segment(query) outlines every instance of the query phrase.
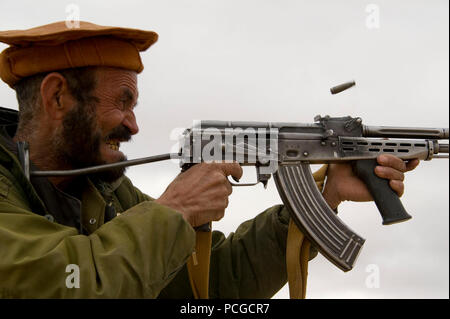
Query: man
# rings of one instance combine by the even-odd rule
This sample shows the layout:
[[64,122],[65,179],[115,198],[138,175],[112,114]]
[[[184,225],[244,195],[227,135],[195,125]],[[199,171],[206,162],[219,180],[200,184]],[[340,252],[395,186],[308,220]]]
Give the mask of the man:
[[[22,297],[57,298],[63,297],[182,298],[193,297],[186,265],[196,246],[194,227],[223,218],[232,188],[226,177],[241,178],[242,168],[236,163],[198,164],[178,176],[158,199],[152,199],[133,186],[120,169],[89,176],[38,178],[27,179],[23,172],[17,142],[28,141],[32,168],[42,170],[71,169],[125,160],[119,146],[139,131],[133,108],[138,100],[137,75],[143,68],[139,53],[152,45],[158,38],[154,32],[102,26],[81,22],[79,29],[67,29],[63,21],[29,30],[0,32],[0,41],[11,45],[0,56],[0,78],[17,92],[19,115],[3,109],[0,148],[0,297]],[[244,223],[228,238],[216,230],[212,235],[211,264],[209,294],[211,298],[269,298],[286,283],[285,251],[289,214],[283,206],[278,205],[268,209],[253,219]],[[370,194],[348,165],[329,165],[323,196],[334,210],[343,200],[364,201],[372,200]],[[378,157],[377,175],[390,180],[391,187],[401,196],[404,190],[404,173],[418,165],[418,161],[405,162],[393,156]],[[70,277],[70,269],[77,269],[76,276]]]

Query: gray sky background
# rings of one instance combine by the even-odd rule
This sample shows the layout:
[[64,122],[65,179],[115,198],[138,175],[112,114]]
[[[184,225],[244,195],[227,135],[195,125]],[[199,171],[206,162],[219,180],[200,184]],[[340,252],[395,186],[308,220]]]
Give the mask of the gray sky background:
[[[362,117],[365,124],[380,125],[448,127],[449,103],[449,31],[448,1],[363,1],[359,0],[321,1],[230,0],[224,1],[189,0],[109,1],[0,1],[0,30],[24,29],[66,19],[66,5],[73,3],[79,6],[81,20],[100,24],[155,30],[160,36],[159,41],[142,56],[146,70],[139,76],[140,101],[136,111],[140,132],[131,143],[122,147],[129,159],[168,152],[175,141],[171,137],[174,128],[190,127],[194,119],[311,122],[316,114],[339,116],[349,115]],[[449,181],[448,160],[422,162],[417,170],[408,174],[403,204],[414,219],[398,225],[383,226],[374,203],[343,203],[339,215],[349,226],[367,240],[354,270],[344,273],[320,256],[310,263],[307,294],[309,298],[449,298]],[[261,185],[251,188],[235,188],[225,218],[212,226],[228,234],[241,223],[267,208],[281,202],[272,180],[265,191]],[[128,169],[128,175],[141,190],[157,198],[178,173],[178,163],[167,162]],[[14,92],[4,83],[0,83],[1,105],[17,109]],[[356,80],[356,87],[334,97],[329,92],[329,87],[352,79]],[[366,20],[371,13],[365,9],[372,3],[379,7],[379,28],[367,28]],[[376,274],[373,269],[379,270],[379,287],[372,287],[370,279]],[[288,298],[288,290],[285,286],[274,298]]]

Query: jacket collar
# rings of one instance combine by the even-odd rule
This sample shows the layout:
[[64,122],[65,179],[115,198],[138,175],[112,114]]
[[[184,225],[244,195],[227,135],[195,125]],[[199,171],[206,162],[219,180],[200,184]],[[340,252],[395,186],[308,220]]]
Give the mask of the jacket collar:
[[17,157],[14,153],[13,146],[8,142],[15,133],[17,129],[18,119],[18,111],[1,107],[0,108],[0,165],[6,169],[1,172],[12,180],[15,180],[26,193],[31,207],[33,207],[36,213],[44,216],[48,213],[46,207],[25,175]]

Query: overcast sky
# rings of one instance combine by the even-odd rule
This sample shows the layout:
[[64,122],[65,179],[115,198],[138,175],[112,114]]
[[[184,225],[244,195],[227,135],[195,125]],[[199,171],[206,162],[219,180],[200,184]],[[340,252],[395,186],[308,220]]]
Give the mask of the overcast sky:
[[[194,119],[311,122],[316,114],[339,116],[349,115],[362,117],[365,124],[406,126],[449,127],[449,40],[448,0],[368,1],[355,0],[325,1],[251,0],[103,1],[0,1],[0,30],[23,29],[67,19],[66,5],[73,3],[79,7],[81,20],[99,24],[155,30],[161,39],[142,56],[145,69],[139,77],[140,101],[136,111],[140,132],[131,143],[122,147],[129,159],[169,152],[173,143],[174,130],[191,126]],[[448,159],[422,163],[417,170],[408,174],[403,204],[414,219],[398,225],[383,226],[374,203],[343,203],[339,209],[339,216],[354,230],[367,240],[353,271],[344,273],[320,256],[310,263],[307,296],[311,298],[449,298],[449,198]],[[235,188],[225,218],[212,226],[228,235],[237,225],[269,207],[281,202],[272,180],[265,191],[261,185],[251,188]],[[167,162],[128,169],[128,175],[141,190],[157,198],[179,171],[177,163]],[[0,105],[17,109],[14,92],[4,83],[0,83]],[[329,92],[329,87],[354,79],[357,86],[333,97]],[[286,286],[274,298],[289,298]]]

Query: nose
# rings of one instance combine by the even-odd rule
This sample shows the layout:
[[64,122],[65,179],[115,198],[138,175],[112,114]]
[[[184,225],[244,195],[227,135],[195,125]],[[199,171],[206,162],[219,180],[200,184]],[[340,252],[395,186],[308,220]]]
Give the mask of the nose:
[[124,126],[128,128],[131,134],[134,135],[138,133],[139,132],[139,128],[137,124],[135,115],[133,111],[129,110],[129,111],[125,113],[123,124]]

